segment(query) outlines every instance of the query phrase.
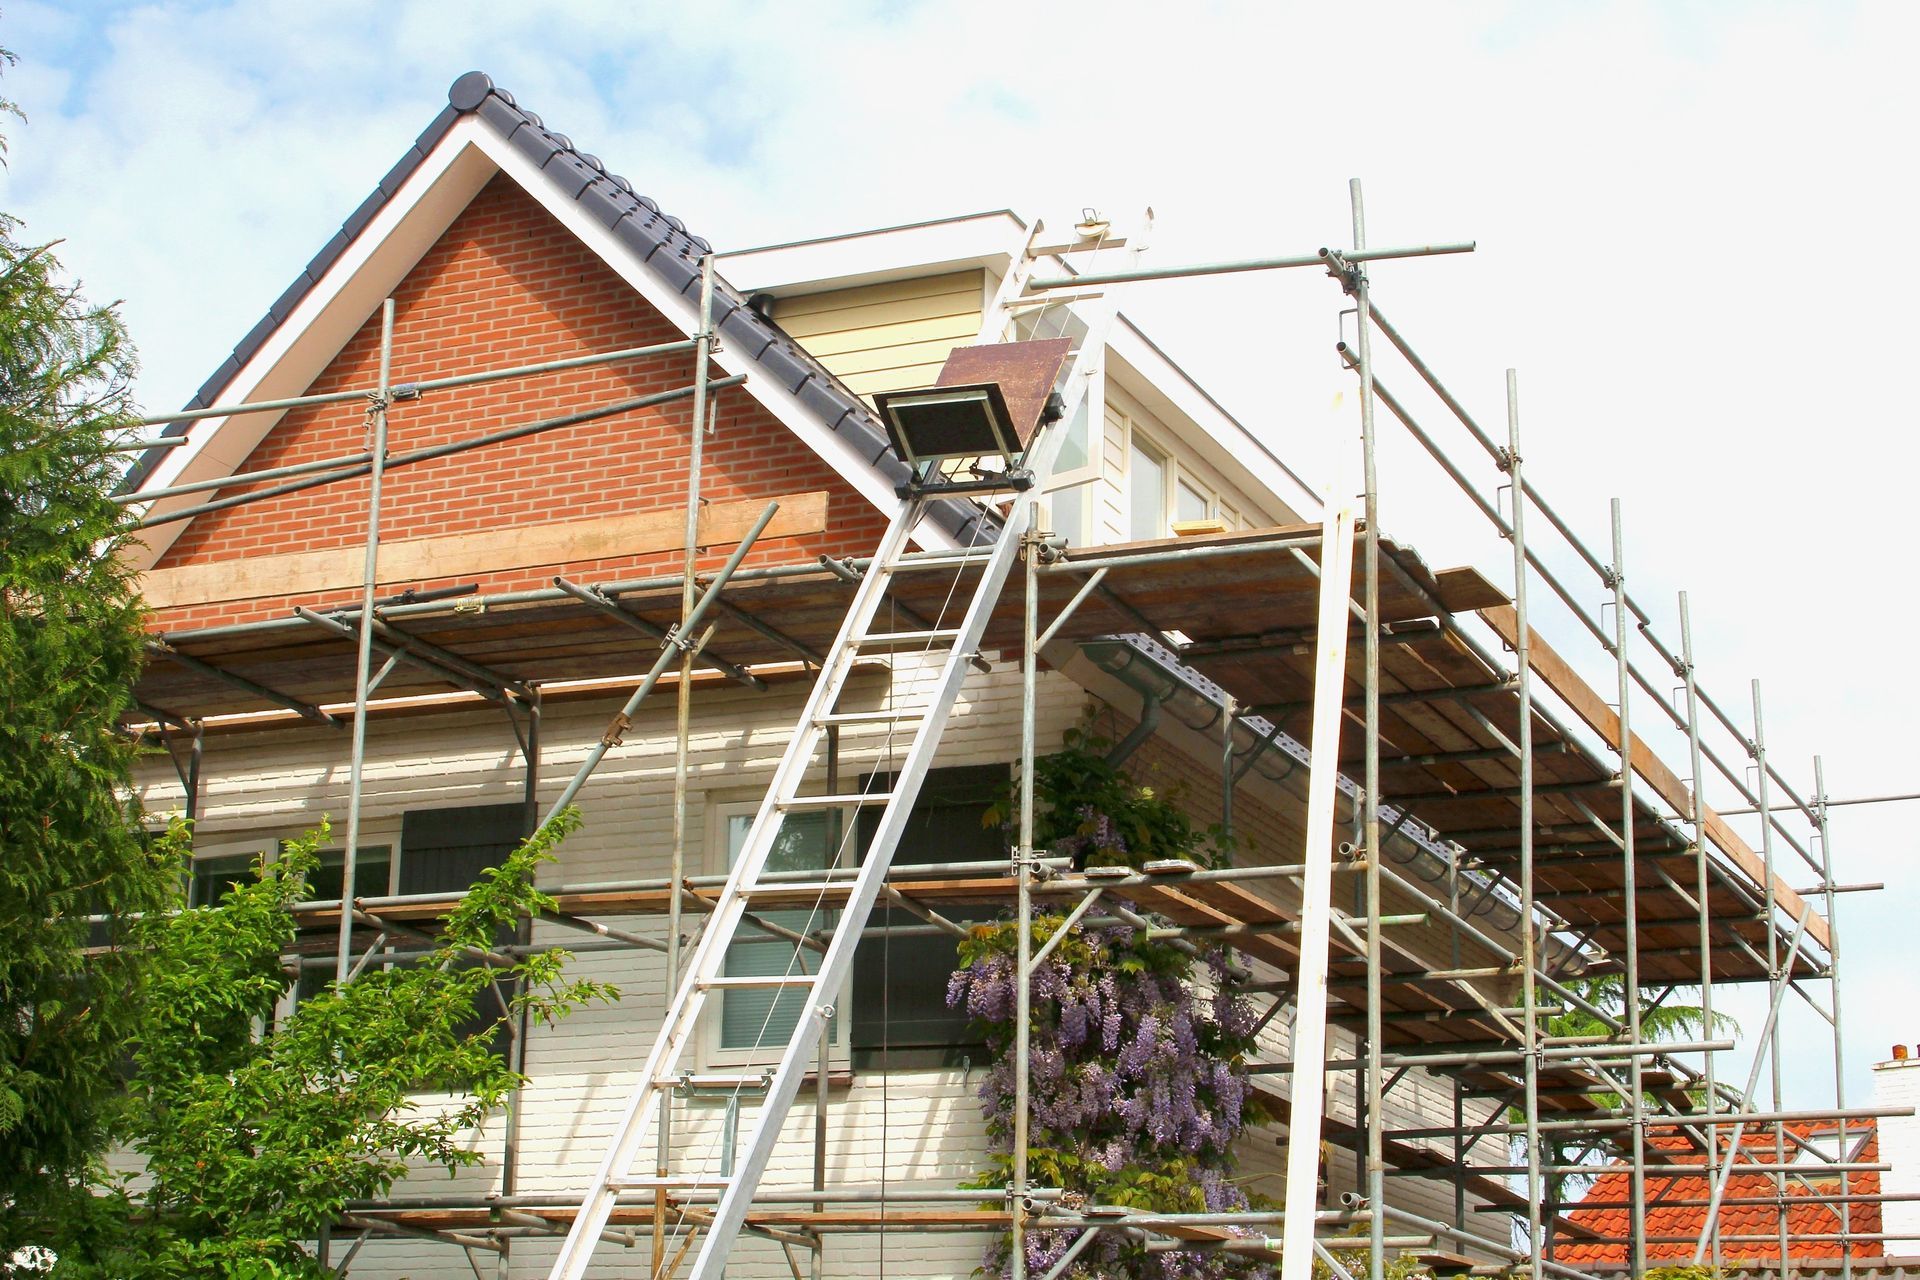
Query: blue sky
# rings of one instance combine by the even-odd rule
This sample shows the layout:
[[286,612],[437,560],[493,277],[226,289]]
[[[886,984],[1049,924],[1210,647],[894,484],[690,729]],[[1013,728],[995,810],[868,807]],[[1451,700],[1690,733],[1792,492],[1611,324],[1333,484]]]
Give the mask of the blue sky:
[[[1920,104],[1910,66],[1920,11],[1908,4],[1187,4],[921,4],[373,3],[48,4],[11,0],[0,6],[0,41],[22,57],[3,87],[32,118],[14,126],[0,205],[52,239],[95,297],[120,299],[147,361],[141,393],[155,409],[184,401],[433,116],[454,76],[476,66],[723,249],[1004,206],[1057,220],[1092,204],[1119,218],[1156,208],[1155,255],[1166,262],[1306,251],[1347,241],[1346,178],[1365,178],[1373,244],[1478,238],[1473,257],[1382,265],[1375,296],[1485,423],[1501,423],[1503,369],[1519,368],[1529,474],[1599,548],[1610,496],[1625,503],[1629,584],[1674,637],[1674,592],[1691,590],[1702,677],[1729,708],[1745,708],[1749,678],[1764,680],[1772,755],[1803,780],[1820,750],[1834,795],[1920,790],[1908,745],[1919,704],[1902,660],[1920,608],[1906,583],[1916,414],[1907,388],[1920,272],[1911,132]],[[1324,481],[1354,430],[1327,407],[1344,385],[1331,353],[1341,302],[1325,281],[1300,273],[1139,286],[1126,310],[1298,469]],[[1920,1020],[1906,1017],[1916,806],[1836,810],[1841,879],[1889,884],[1845,903],[1852,1101],[1893,1040],[1920,1041]],[[1504,577],[1504,551],[1391,429],[1383,455],[1384,525],[1440,563],[1475,561]],[[1789,1101],[1816,1103],[1831,1067],[1816,1015],[1791,1013]],[[1496,480],[1455,433],[1456,453],[1489,490]],[[1443,411],[1413,397],[1430,428]]]

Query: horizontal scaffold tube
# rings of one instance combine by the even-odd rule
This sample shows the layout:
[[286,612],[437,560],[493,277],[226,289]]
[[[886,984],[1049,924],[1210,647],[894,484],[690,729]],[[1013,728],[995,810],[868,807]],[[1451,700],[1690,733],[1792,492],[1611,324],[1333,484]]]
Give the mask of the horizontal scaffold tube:
[[1177,278],[1314,267],[1336,268],[1342,264],[1392,259],[1469,253],[1475,250],[1476,242],[1469,241],[1394,248],[1339,250],[1322,248],[1310,254],[1201,263],[1101,273],[1033,278],[1028,282],[1030,288],[1040,291]]
[[[394,389],[424,393],[558,371],[609,364],[692,350],[695,344],[692,339],[475,373],[409,383],[395,383]],[[378,393],[376,387],[259,401],[231,403],[138,418],[137,426],[159,425],[364,400]],[[162,443],[173,443],[177,437],[167,437]]]
[[[383,468],[391,470],[556,429],[574,426],[627,412],[693,397],[694,387],[685,387],[619,402],[466,439],[390,455]],[[135,527],[146,528],[176,522],[210,512],[240,506],[368,474],[372,468],[371,459],[319,475],[307,476],[252,493],[247,493],[145,517]],[[745,374],[712,381],[709,386],[712,391],[745,383]]]

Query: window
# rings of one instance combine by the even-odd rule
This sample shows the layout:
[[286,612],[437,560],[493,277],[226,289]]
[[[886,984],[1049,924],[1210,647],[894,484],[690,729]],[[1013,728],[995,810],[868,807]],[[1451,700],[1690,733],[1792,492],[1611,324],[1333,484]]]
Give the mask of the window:
[[1090,435],[1091,396],[1086,396],[1068,426],[1048,484],[1046,519],[1050,532],[1066,537],[1070,545],[1083,546],[1093,542],[1089,529],[1092,487],[1099,473]]
[[1211,495],[1200,489],[1184,475],[1176,482],[1174,522],[1181,523],[1204,520],[1213,514]]
[[[806,999],[801,988],[730,989],[722,992],[715,1049],[722,1055],[776,1056],[790,1040]],[[812,811],[786,815],[764,868],[769,872],[816,871],[828,867],[846,819],[842,813]],[[756,977],[817,972],[819,952],[777,935],[762,932],[743,922],[725,960],[725,977]],[[743,849],[759,805],[724,805],[718,809],[729,871]],[[756,912],[766,922],[802,934],[833,927],[838,912],[800,907]],[[829,1035],[837,1036],[840,1019],[835,1019]]]
[[[852,1049],[959,1051],[972,1045],[965,1012],[947,1008],[946,985],[956,963],[955,939],[943,932],[933,936],[876,936],[863,939],[856,953],[853,981]],[[1003,831],[983,824],[986,811],[1003,794],[1010,774],[1006,765],[936,769],[928,774],[893,857],[893,866],[1004,859],[1008,856]],[[961,925],[997,919],[998,908],[943,909],[941,914]],[[876,910],[870,919],[875,927],[918,926],[922,921],[903,910]],[[860,846],[866,848],[880,816],[878,808],[863,808],[859,818]],[[876,790],[889,785],[891,778],[871,779]]]
[[[500,866],[532,830],[532,810],[525,802],[408,811],[403,817],[401,837],[402,857],[395,889],[400,894],[448,893],[468,889],[485,869]],[[498,1021],[507,1010],[499,984],[486,988],[476,1002],[474,1017],[460,1031],[470,1035]],[[505,1058],[512,1042],[513,1031],[503,1023],[494,1032],[492,1049]],[[497,945],[515,942],[518,929],[507,926],[495,938]]]
[[188,870],[187,903],[188,907],[205,907],[217,905],[237,883],[252,879],[261,855],[255,852],[194,855]]
[[1166,537],[1169,529],[1167,489],[1168,465],[1166,457],[1150,445],[1137,430],[1130,432],[1128,458],[1129,537],[1136,542]]
[[[353,897],[371,898],[397,894],[451,893],[469,888],[485,868],[501,865],[528,830],[529,809],[523,803],[414,810],[403,815],[397,848],[393,842],[360,845],[355,862]],[[292,1004],[324,990],[336,975],[337,926],[330,925],[302,931],[296,943],[305,959]],[[305,896],[311,900],[339,899],[343,894],[344,848],[320,850],[318,867],[309,874]],[[498,992],[490,989],[480,998],[470,1030],[476,1031],[495,1022],[505,1010]],[[511,1033],[503,1026],[495,1034],[493,1049],[504,1056],[511,1042]],[[505,929],[495,941],[514,943],[515,930]],[[196,862],[196,887],[200,879]]]
[[[288,1012],[300,1002],[324,990],[336,978],[339,930],[335,924],[300,930],[294,943],[301,957],[299,979],[295,986]],[[393,847],[389,844],[360,846],[355,862],[353,898],[379,897],[392,893]],[[344,848],[318,850],[318,864],[308,875],[303,899],[314,901],[341,899],[344,876]],[[218,888],[223,895],[232,877]]]

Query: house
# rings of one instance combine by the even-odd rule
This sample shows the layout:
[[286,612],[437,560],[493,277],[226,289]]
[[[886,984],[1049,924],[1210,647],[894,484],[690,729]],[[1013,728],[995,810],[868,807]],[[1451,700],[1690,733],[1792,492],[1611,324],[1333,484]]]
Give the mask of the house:
[[[475,1141],[486,1162],[357,1210],[355,1274],[453,1275],[468,1265],[447,1239],[486,1237],[510,1276],[543,1275],[645,1061],[669,1000],[663,951],[671,903],[709,904],[746,837],[822,660],[910,477],[883,435],[871,397],[935,382],[953,351],[1008,337],[1095,344],[1083,412],[1068,416],[1040,510],[1082,575],[1046,577],[1047,616],[1079,606],[1048,645],[1033,700],[1023,696],[1017,600],[994,613],[894,860],[897,891],[861,943],[826,1046],[824,1130],[809,1087],[794,1105],[762,1186],[811,1188],[818,1172],[856,1195],[824,1242],[827,1272],[968,1276],[1004,1219],[954,1192],[987,1158],[977,1087],[988,1065],[944,997],[953,946],[938,924],[994,918],[1011,903],[1007,841],[981,817],[1009,782],[1026,715],[1044,753],[1089,719],[1143,782],[1178,790],[1199,822],[1231,822],[1247,869],[1291,865],[1302,855],[1307,754],[1285,718],[1311,706],[1318,504],[1286,465],[1137,328],[1089,303],[1009,298],[1008,277],[1125,263],[1123,228],[1048,239],[1007,211],[716,255],[708,420],[694,417],[706,242],[481,74],[454,83],[446,107],[167,429],[189,442],[144,456],[129,480],[147,521],[139,566],[155,633],[140,713],[176,754],[142,774],[142,801],[195,818],[193,901],[210,901],[256,857],[331,814],[339,841],[313,883],[298,995],[334,974],[343,895],[359,904],[351,949],[393,947],[517,841],[589,758],[600,762],[578,796],[587,820],[546,874],[562,908],[520,941],[571,946],[579,972],[620,985],[624,997],[510,1046],[531,1082]],[[1522,901],[1496,868],[1511,851],[1511,790],[1484,791],[1514,684],[1455,624],[1481,611],[1497,631],[1506,596],[1471,570],[1429,570],[1407,546],[1385,542],[1398,791],[1426,800],[1386,812],[1383,1046],[1398,1050],[1486,1044],[1513,1026]],[[1486,1210],[1525,1213],[1495,1132],[1518,1085],[1518,1054],[1395,1069],[1378,1115],[1362,1116],[1356,1072],[1368,967],[1349,937],[1336,936],[1322,1207],[1362,1194],[1369,1128],[1387,1127],[1388,1203],[1472,1253],[1504,1248]],[[1285,1064],[1300,889],[1287,875],[1200,882],[1174,868],[1140,903],[1178,926],[1232,938],[1266,1010],[1263,1057]],[[1624,947],[1615,855],[1567,837],[1579,788],[1618,788],[1574,730],[1537,712],[1561,790],[1540,805],[1565,847],[1540,877],[1561,895],[1544,945],[1562,974]],[[761,1071],[784,1045],[798,1014],[782,992],[742,984],[709,1002],[676,1109],[675,1158],[726,1162],[751,1103],[698,1077]],[[808,774],[831,795],[858,794],[894,769],[904,750],[888,702],[933,677],[934,659],[901,652],[852,669],[828,757]],[[619,710],[681,620],[690,473],[699,442],[697,572],[705,582],[737,558],[694,673],[682,795],[672,677],[629,717]],[[366,705],[364,759],[351,747],[374,422],[366,390],[389,384],[373,648],[379,682]],[[1712,862],[1726,977],[1745,974],[1738,949],[1777,926],[1754,915],[1753,863]],[[1000,536],[992,506],[961,494],[937,501],[913,534],[923,553],[959,553]],[[966,579],[922,573],[882,605],[902,630],[946,625]],[[1278,1122],[1242,1138],[1242,1183],[1278,1199],[1286,1140]],[[786,853],[803,872],[868,810],[817,805]],[[735,1246],[730,1275],[788,1275],[790,1234],[765,1226]],[[614,1219],[638,1244],[604,1251],[608,1274],[641,1273],[651,1204],[634,1201]],[[794,943],[736,943],[727,973],[744,978],[788,963]],[[1554,1067],[1556,1113],[1580,1116],[1594,1080],[1572,1061]],[[1674,950],[1647,958],[1648,980],[1688,981],[1696,964]],[[1340,911],[1361,912],[1362,873],[1344,862],[1333,878]],[[1640,892],[1670,934],[1684,904],[1652,882]],[[1284,1112],[1289,1073],[1270,1069],[1253,1080]],[[1679,839],[1643,804],[1647,849]],[[344,820],[357,787],[360,819],[351,854]]]
[[[1782,1231],[1794,1269],[1801,1272],[1836,1271],[1844,1255],[1866,1266],[1907,1251],[1882,1244],[1881,1175],[1876,1172],[1784,1177],[1749,1167],[1728,1174],[1715,1216],[1719,1238],[1719,1258],[1730,1271],[1780,1270]],[[1628,1262],[1627,1226],[1631,1212],[1631,1185],[1626,1166],[1617,1163],[1598,1174],[1565,1219],[1571,1230],[1555,1241],[1555,1260],[1597,1269],[1625,1270]],[[1709,1220],[1712,1185],[1693,1178],[1662,1181],[1647,1198],[1647,1257],[1653,1262],[1675,1266],[1690,1262]],[[1873,1121],[1856,1121],[1848,1127],[1843,1148],[1839,1123],[1831,1121],[1798,1121],[1782,1126],[1781,1151],[1789,1154],[1810,1148],[1827,1150],[1831,1159],[1873,1165],[1881,1158]],[[1716,1161],[1723,1164],[1730,1150],[1748,1167],[1778,1162],[1773,1125],[1755,1125],[1734,1140],[1731,1125],[1718,1138]],[[1705,1150],[1681,1135],[1657,1134],[1649,1141],[1664,1165],[1704,1167]],[[1578,1232],[1592,1232],[1605,1242],[1579,1237]]]

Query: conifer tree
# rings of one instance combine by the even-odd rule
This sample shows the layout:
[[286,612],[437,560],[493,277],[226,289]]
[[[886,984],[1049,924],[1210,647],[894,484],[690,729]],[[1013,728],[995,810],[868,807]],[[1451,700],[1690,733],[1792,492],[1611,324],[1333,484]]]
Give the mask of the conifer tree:
[[139,958],[116,944],[115,925],[89,926],[90,914],[125,916],[166,902],[170,857],[147,840],[128,788],[136,746],[120,729],[142,656],[142,608],[121,553],[132,528],[124,510],[110,501],[121,463],[111,446],[129,422],[132,357],[123,326],[111,308],[90,305],[64,276],[49,246],[22,244],[17,222],[0,217],[0,939],[0,1223],[0,1260],[12,1231],[81,1189],[89,1162],[101,1149],[138,1006]]

